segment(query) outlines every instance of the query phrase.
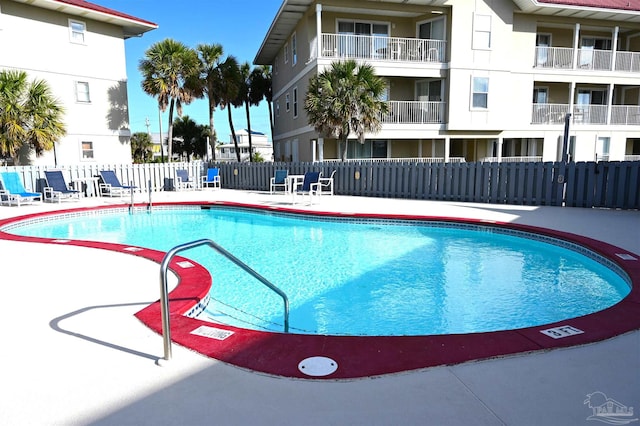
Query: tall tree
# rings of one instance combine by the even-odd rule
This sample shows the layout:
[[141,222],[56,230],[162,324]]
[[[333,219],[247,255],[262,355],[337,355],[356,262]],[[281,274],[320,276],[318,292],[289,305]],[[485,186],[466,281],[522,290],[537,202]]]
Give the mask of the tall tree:
[[134,163],[143,163],[149,161],[153,156],[153,144],[151,136],[147,133],[141,132],[135,132],[131,137],[130,141],[133,159]]
[[240,153],[238,143],[232,118],[231,108],[235,106],[240,106],[243,104],[238,102],[238,97],[242,80],[237,60],[234,56],[228,56],[225,61],[219,64],[221,85],[218,89],[219,99],[219,104],[222,109],[227,108],[228,118],[236,153],[237,161],[241,161]]
[[273,96],[272,89],[272,82],[271,67],[265,65],[257,67],[258,73],[257,71],[252,80],[252,87],[256,88],[255,92],[251,91],[256,94],[261,94],[262,98],[267,102],[269,114],[269,121],[272,141],[274,136],[274,127],[272,105]]
[[53,96],[50,89],[44,80],[38,80],[28,81],[27,73],[23,71],[3,70],[0,74],[0,155],[15,157],[18,150],[24,146],[27,146],[35,151],[37,157],[54,148],[54,143],[66,134],[66,128],[63,121],[64,109]]
[[263,86],[259,80],[262,76],[262,71],[257,68],[252,69],[247,61],[240,66],[241,82],[238,96],[238,102],[244,104],[247,121],[247,125],[249,148],[249,160],[251,163],[254,159],[252,145],[252,133],[250,111],[250,106],[257,106],[263,98],[264,96],[261,90]]
[[[223,47],[219,44],[199,44],[196,48],[200,62],[200,91],[199,96],[206,96],[208,101],[209,121],[209,137],[210,143],[213,143],[215,134],[214,119],[214,113],[216,108],[220,102],[219,89],[223,84],[219,67],[220,63],[220,58],[223,54]],[[215,161],[215,147],[212,151],[213,160]]]
[[208,132],[208,126],[199,125],[193,120],[189,116],[185,115],[174,122],[174,140],[175,152],[179,152],[183,156],[187,156],[187,158],[197,157],[201,157],[205,154],[206,144],[206,139]]
[[147,94],[158,98],[159,109],[164,112],[169,106],[168,129],[168,162],[172,161],[173,116],[175,107],[178,117],[182,116],[182,106],[191,102],[198,92],[199,83],[200,62],[197,52],[178,41],[168,38],[152,45],[145,53],[145,58],[140,61],[139,68],[143,76],[142,87]]
[[348,137],[350,133],[354,133],[360,143],[364,143],[366,132],[376,133],[381,129],[382,125],[380,120],[381,114],[387,112],[387,104],[381,99],[386,87],[385,81],[376,75],[373,67],[367,64],[358,65],[354,60],[333,62],[330,68],[311,78],[305,101],[305,109],[308,115],[309,122],[319,134],[338,139],[342,148],[341,159],[346,161]]

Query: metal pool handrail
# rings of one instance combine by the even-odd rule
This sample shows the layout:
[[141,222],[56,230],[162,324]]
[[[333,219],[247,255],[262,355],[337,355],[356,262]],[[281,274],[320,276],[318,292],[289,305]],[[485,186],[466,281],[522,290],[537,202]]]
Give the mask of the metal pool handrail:
[[285,293],[269,281],[225,249],[210,239],[201,239],[179,245],[173,248],[166,253],[161,263],[161,273],[160,280],[162,325],[164,349],[164,360],[171,360],[171,344],[169,311],[167,274],[170,261],[178,252],[188,249],[203,245],[207,245],[233,262],[277,294],[283,299],[284,305],[284,330],[287,334],[289,330],[289,302]]

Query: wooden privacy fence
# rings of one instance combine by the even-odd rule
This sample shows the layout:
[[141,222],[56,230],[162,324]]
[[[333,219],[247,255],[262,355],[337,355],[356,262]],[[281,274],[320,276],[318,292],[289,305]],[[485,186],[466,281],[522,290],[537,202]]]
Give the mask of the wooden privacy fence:
[[211,166],[220,168],[223,188],[268,191],[270,179],[278,169],[286,169],[291,174],[302,174],[306,171],[321,171],[323,176],[328,177],[335,169],[334,188],[336,194],[343,195],[506,204],[635,209],[640,208],[640,162],[604,162],[556,163],[552,162],[504,163],[435,163],[401,162],[362,162],[286,163],[220,163]]
[[[640,209],[640,162],[605,162],[557,163],[551,162],[483,163],[373,162],[369,161],[289,163],[217,163],[211,164],[195,161],[190,163],[118,164],[60,166],[69,182],[97,175],[100,170],[114,170],[123,184],[134,184],[139,192],[153,192],[166,190],[166,179],[175,179],[176,169],[187,169],[196,182],[200,182],[208,167],[220,167],[222,187],[229,189],[268,191],[270,180],[278,169],[288,170],[290,174],[303,174],[307,171],[320,171],[325,178],[335,169],[334,192],[339,195],[505,204]],[[38,183],[44,176],[44,171],[53,168],[44,166],[18,166],[14,167],[0,167],[0,171],[13,170],[19,173],[28,189],[39,190]]]

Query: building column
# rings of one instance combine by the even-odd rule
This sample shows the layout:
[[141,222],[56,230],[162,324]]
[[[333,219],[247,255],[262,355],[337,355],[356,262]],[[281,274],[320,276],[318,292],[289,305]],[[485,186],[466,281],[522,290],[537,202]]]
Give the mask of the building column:
[[580,24],[576,22],[574,32],[574,40],[573,45],[574,51],[572,69],[577,69],[578,52],[579,46]]
[[321,25],[322,19],[322,4],[316,4],[316,22],[317,52],[318,52],[317,56],[318,58],[322,57],[322,29]]
[[569,109],[568,113],[572,114],[573,116],[574,102],[576,88],[576,84],[575,81],[572,81],[570,85],[569,100]]
[[497,140],[497,160],[500,164],[502,161],[502,154],[503,142],[503,138],[501,135]]
[[324,140],[321,136],[317,140],[318,157],[318,161],[322,162],[323,160],[324,162],[324,154],[323,150]]
[[611,124],[612,108],[613,96],[614,84],[610,83],[608,87],[607,106],[607,112],[606,123],[607,125]]
[[618,48],[617,44],[618,42],[619,26],[614,27],[612,42],[613,40],[612,53],[612,57],[611,70],[614,71],[615,69],[616,60],[616,56]]
[[444,140],[444,159],[445,163],[449,162],[450,158],[450,139],[447,135]]

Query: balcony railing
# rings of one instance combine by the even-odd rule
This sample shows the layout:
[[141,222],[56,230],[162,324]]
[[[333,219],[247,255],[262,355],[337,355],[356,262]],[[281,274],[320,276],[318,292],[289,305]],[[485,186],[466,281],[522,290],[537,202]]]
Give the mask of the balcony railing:
[[[344,162],[381,162],[404,163],[446,163],[445,158],[443,157],[396,157],[390,157],[386,158],[359,158],[345,159]],[[449,157],[448,163],[465,163],[465,158],[463,157]],[[324,162],[341,162],[344,160],[338,159],[326,159],[325,157]]]
[[532,162],[541,162],[543,157],[541,156],[511,156],[509,157],[503,157],[499,159],[498,157],[485,157],[480,160],[480,162],[484,162],[495,163],[499,162],[508,163]]
[[[554,104],[534,103],[532,110],[532,124],[564,124],[565,117],[569,109],[569,105],[565,104]],[[573,124],[607,124],[607,105],[574,105],[571,118]],[[612,105],[611,110],[611,119],[609,124],[616,125],[640,125],[640,106]]]
[[565,117],[569,110],[569,105],[565,104],[534,103],[532,113],[532,124],[564,124]]
[[640,125],[640,106],[612,105],[611,124],[622,125]]
[[[573,48],[557,47],[546,47],[538,46],[535,50],[534,68],[563,69],[574,69],[574,55],[577,55],[576,69],[605,71],[612,70],[613,54],[612,50],[580,49],[574,50]],[[613,70],[625,72],[640,72],[640,52],[616,51],[615,62],[615,66]]]
[[445,102],[425,101],[387,101],[388,108],[388,112],[381,117],[382,124],[437,124],[444,123],[445,117]]
[[446,61],[446,41],[414,38],[336,34],[322,34],[321,51],[318,56],[325,58],[394,61],[401,61],[431,63],[441,63]]

